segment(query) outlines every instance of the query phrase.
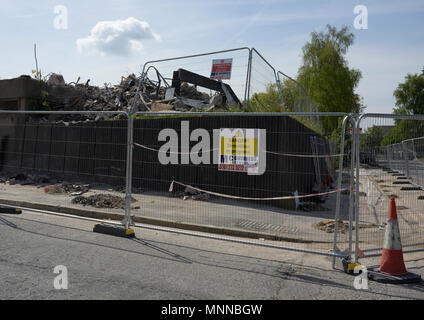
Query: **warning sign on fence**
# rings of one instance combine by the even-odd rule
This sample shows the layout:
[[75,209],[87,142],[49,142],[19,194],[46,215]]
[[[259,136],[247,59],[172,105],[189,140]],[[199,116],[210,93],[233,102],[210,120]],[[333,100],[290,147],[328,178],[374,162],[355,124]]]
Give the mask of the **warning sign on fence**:
[[260,135],[265,134],[265,130],[253,129],[240,129],[220,128],[219,162],[218,165],[220,171],[233,171],[253,173],[259,173],[260,157]]
[[221,59],[213,60],[212,65],[211,77],[210,78],[214,80],[218,80],[231,79],[232,62],[233,60],[232,58],[230,59]]

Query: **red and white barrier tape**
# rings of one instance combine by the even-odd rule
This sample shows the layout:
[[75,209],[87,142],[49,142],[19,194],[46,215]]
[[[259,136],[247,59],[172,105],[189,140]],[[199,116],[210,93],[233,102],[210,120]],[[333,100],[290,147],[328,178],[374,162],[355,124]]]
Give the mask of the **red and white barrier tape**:
[[[311,158],[318,158],[335,157],[346,156],[347,154],[322,155],[314,155],[300,154],[280,153],[269,151],[264,151],[267,153],[277,155],[292,157]],[[160,153],[168,153],[168,151],[161,151],[157,149],[151,148],[134,142],[134,145],[145,149],[148,150]],[[180,152],[173,152],[169,151],[170,154],[189,155],[194,154],[198,154],[198,152],[190,152],[186,153]],[[213,148],[215,149],[207,150],[202,150],[203,153],[212,152],[218,150],[217,148]]]
[[233,199],[250,200],[262,201],[279,200],[286,200],[300,198],[305,198],[318,196],[341,192],[346,190],[350,190],[348,188],[335,190],[327,192],[312,194],[296,196],[273,197],[267,198],[259,198],[245,197],[229,195],[219,193],[205,190],[188,185],[185,184],[174,180],[171,184],[168,192],[172,192],[174,187],[174,183],[175,183],[180,185],[200,192],[209,194],[221,197]]
[[345,156],[348,154],[332,154],[334,155],[326,154],[317,155],[299,154],[281,153],[274,152],[270,151],[266,151],[266,153],[284,156],[292,157],[311,158],[317,158],[336,157]]

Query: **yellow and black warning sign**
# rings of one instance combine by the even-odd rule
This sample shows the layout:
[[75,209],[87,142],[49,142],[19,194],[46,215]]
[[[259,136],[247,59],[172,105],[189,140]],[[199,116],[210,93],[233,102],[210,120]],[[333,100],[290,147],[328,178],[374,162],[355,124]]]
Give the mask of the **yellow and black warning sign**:
[[220,128],[219,165],[219,170],[230,171],[251,172],[255,172],[257,170],[259,163],[259,145],[261,130],[257,129],[240,129]]

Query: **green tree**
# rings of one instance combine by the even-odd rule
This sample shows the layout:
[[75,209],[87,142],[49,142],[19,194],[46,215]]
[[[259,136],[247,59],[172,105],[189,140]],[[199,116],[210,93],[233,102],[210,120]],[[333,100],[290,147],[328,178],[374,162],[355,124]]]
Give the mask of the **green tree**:
[[[407,74],[404,82],[399,84],[393,94],[395,98],[395,103],[396,107],[392,110],[394,114],[405,114],[409,115],[424,114],[424,67],[420,74]],[[410,120],[395,120],[395,127],[388,132],[382,141],[382,146],[400,142],[404,140],[420,137],[424,136],[424,125],[422,121]]]
[[293,81],[289,79],[284,79],[281,83],[284,106],[285,110],[293,112],[295,110],[294,107],[295,103],[298,103],[299,96],[299,92],[298,85]]
[[[343,27],[339,30],[327,24],[327,32],[312,32],[310,41],[303,48],[303,61],[298,73],[298,80],[303,86],[310,96],[312,101],[316,102],[320,112],[335,112],[358,113],[364,109],[361,99],[355,91],[361,77],[361,71],[349,68],[348,63],[345,57],[349,47],[353,44],[354,39],[354,35],[350,33],[348,27]],[[330,135],[333,130],[337,130],[339,120],[335,117],[328,117],[323,120],[323,127],[326,133]]]
[[254,112],[279,112],[283,111],[283,109],[280,98],[279,91],[276,84],[269,84],[266,89],[266,92],[254,93],[249,101],[249,111]]
[[381,127],[375,126],[373,126],[369,128],[361,135],[360,142],[360,150],[366,151],[368,149],[372,149],[380,146],[382,141],[384,137],[383,130]]
[[393,110],[395,114],[424,114],[424,67],[420,74],[408,74],[405,78],[405,82],[399,84],[397,88],[394,92],[394,96],[396,100],[396,106]]

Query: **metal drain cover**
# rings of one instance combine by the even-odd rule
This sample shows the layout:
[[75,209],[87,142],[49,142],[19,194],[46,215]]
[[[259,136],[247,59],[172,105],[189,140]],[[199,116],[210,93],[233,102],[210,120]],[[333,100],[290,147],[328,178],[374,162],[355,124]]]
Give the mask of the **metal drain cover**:
[[263,231],[277,232],[282,233],[297,234],[298,231],[296,227],[291,227],[282,225],[278,225],[248,220],[242,220],[238,222],[237,226],[250,230]]

